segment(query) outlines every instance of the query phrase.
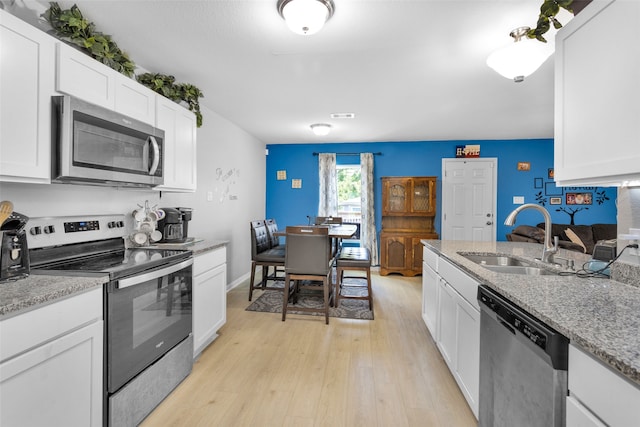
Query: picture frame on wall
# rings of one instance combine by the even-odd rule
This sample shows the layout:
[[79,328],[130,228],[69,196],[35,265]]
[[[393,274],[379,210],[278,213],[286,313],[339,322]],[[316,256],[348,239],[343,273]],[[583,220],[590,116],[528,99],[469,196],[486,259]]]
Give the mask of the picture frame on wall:
[[539,189],[543,188],[543,178],[534,178],[534,187],[535,189]]
[[592,205],[593,201],[593,197],[591,192],[583,192],[577,193],[571,192],[573,193],[566,193],[566,205]]
[[550,197],[550,199],[549,200],[551,205],[558,205],[562,204],[562,197]]

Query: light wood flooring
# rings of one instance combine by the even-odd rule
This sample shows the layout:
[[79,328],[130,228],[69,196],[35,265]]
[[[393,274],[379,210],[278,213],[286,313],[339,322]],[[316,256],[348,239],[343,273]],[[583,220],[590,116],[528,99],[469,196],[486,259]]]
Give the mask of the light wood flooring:
[[220,335],[202,354],[195,364],[192,373],[143,422],[142,427],[167,426],[330,426],[476,426],[476,421],[438,351],[421,317],[421,277],[409,278],[393,275],[383,277],[374,272],[372,277],[375,314],[374,321],[330,318],[330,324],[325,326],[324,317],[288,314],[286,322],[282,322],[280,314],[247,312],[248,282],[228,292],[227,322],[220,331]]

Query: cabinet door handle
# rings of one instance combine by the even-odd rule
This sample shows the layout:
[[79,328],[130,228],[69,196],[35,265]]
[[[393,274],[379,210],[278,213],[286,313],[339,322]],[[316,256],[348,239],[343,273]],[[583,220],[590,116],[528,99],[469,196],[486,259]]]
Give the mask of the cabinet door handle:
[[486,225],[491,225],[494,223],[492,221],[488,221],[487,220]]

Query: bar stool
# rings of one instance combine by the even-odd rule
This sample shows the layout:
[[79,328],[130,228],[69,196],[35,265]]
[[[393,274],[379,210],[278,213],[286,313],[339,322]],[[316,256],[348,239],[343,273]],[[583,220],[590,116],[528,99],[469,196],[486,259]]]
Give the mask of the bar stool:
[[[348,299],[367,300],[369,304],[369,308],[373,314],[373,301],[370,270],[371,264],[371,256],[368,248],[358,247],[344,247],[336,259],[336,267],[337,279],[335,293],[335,307],[338,308],[340,299]],[[342,295],[343,287],[343,282],[345,278],[366,280],[367,292],[367,296],[360,296]],[[344,271],[364,271],[367,277],[353,276],[344,276]]]

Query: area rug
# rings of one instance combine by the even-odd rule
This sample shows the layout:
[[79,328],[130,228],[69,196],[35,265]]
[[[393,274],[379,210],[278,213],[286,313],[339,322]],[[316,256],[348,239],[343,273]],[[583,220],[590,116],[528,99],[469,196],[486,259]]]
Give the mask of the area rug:
[[[339,308],[329,307],[329,313],[330,317],[373,320],[373,315],[366,300],[359,300],[341,299]],[[251,311],[277,313],[282,313],[283,295],[281,291],[273,290],[267,290],[247,307],[245,311]],[[306,292],[302,290],[295,306],[321,308],[324,306],[322,292]],[[345,279],[343,286],[342,295],[365,296],[367,290],[365,281],[359,280]],[[306,312],[296,311],[294,306],[290,306],[287,310],[287,314],[303,314],[308,315],[323,316],[323,313]],[[279,281],[275,283],[275,287],[284,287],[284,281]]]

